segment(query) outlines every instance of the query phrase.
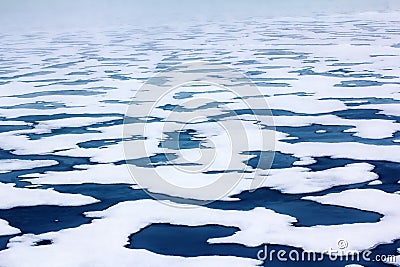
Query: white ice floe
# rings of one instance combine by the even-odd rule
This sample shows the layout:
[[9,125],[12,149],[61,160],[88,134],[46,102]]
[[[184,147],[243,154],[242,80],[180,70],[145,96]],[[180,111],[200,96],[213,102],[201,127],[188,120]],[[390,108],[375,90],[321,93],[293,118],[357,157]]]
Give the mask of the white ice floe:
[[0,120],[0,126],[21,126],[32,125],[32,124],[27,122],[21,121],[6,121],[2,120],[1,122]]
[[70,118],[56,119],[52,120],[40,121],[39,122],[34,128],[31,132],[37,134],[50,133],[52,129],[53,130],[62,128],[67,127],[80,127],[89,126],[93,124],[105,122],[114,120],[121,119],[121,117],[68,117]]
[[0,183],[0,193],[2,200],[0,203],[0,209],[8,209],[16,207],[27,206],[47,205],[68,206],[78,206],[92,204],[100,201],[90,196],[79,195],[81,194],[62,193],[58,192],[53,189],[35,189],[19,188],[15,187],[15,184],[10,184]]
[[[359,223],[336,225],[319,225],[310,227],[276,226],[280,229],[267,229],[266,225],[259,225],[258,232],[252,236],[251,242],[252,246],[263,242],[267,242],[275,244],[283,244],[321,252],[331,249],[338,249],[337,243],[339,239],[348,241],[348,249],[359,251],[372,248],[378,244],[389,243],[400,237],[400,227],[398,223],[400,215],[398,208],[400,201],[400,196],[373,189],[354,189],[339,193],[329,194],[325,196],[315,197],[303,197],[306,199],[319,202],[325,204],[349,207],[369,211],[374,211],[384,215],[382,219],[375,223]],[[250,233],[241,228],[243,230],[232,236],[219,238],[214,238],[210,240],[213,243],[240,243],[250,245],[248,242],[248,236]],[[386,229],[391,229],[391,231],[386,231]]]
[[351,184],[369,181],[376,179],[379,176],[372,171],[374,166],[367,163],[353,163],[342,167],[338,167],[317,171],[310,171],[310,169],[301,167],[296,167],[284,169],[271,169],[262,186],[271,187],[279,190],[285,193],[295,194],[302,193],[307,193],[321,191],[335,186]]
[[4,160],[0,160],[0,174],[3,173],[7,173],[16,170],[23,170],[32,169],[40,167],[46,167],[56,165],[58,164],[58,162],[54,160],[29,160],[9,159],[2,159]]
[[[355,127],[344,131],[345,132],[354,132],[354,135],[362,138],[375,139],[379,139],[393,137],[394,132],[400,131],[400,124],[393,120],[375,119],[366,119],[362,120],[358,119],[344,119],[334,115],[322,115],[318,116],[275,116],[274,119],[275,126],[281,126],[298,127],[309,126],[313,124],[325,125],[330,126],[351,126]],[[315,133],[323,133],[327,131],[319,130]]]
[[367,184],[372,186],[375,185],[381,185],[382,183],[382,181],[380,180],[373,180],[375,181],[371,181],[371,182]]
[[[93,132],[78,134],[68,134],[47,136],[37,139],[30,139],[28,135],[33,132],[30,130],[22,130],[0,133],[0,147],[9,150],[13,150],[14,154],[22,155],[35,154],[49,154],[58,151],[73,149],[79,149],[78,143],[96,140],[111,139],[122,139],[122,125],[114,125],[112,126],[95,128],[97,132]],[[93,119],[88,121],[93,122]]]
[[0,236],[11,235],[20,233],[20,230],[11,226],[10,226],[8,222],[2,219],[0,219]]
[[400,154],[397,153],[398,147],[397,145],[383,145],[385,146],[352,142],[338,142],[334,143],[316,142],[301,142],[292,144],[283,142],[278,142],[276,145],[276,150],[286,154],[290,154],[298,158],[311,157],[323,157],[342,158],[360,160],[374,160],[378,161],[383,160],[383,161],[400,162]]
[[342,101],[338,100],[321,100],[315,97],[303,96],[285,95],[280,96],[274,96],[266,98],[267,102],[271,109],[282,110],[286,110],[291,111],[297,113],[314,114],[323,113],[327,113],[347,109],[345,105]]
[[133,180],[130,175],[130,174],[126,165],[102,164],[98,164],[94,165],[74,165],[75,170],[67,171],[49,171],[42,174],[37,173],[31,174],[22,175],[19,177],[25,179],[22,181],[27,181],[34,184],[81,184],[86,183],[109,184],[117,184],[121,183],[132,184]]
[[311,157],[302,157],[304,158],[300,158],[300,160],[293,162],[293,166],[301,166],[310,165],[316,163],[316,160]]
[[400,116],[400,108],[398,103],[393,103],[388,104],[369,104],[356,107],[359,109],[374,109],[379,110],[379,114],[382,114],[390,116]]
[[[329,229],[336,228],[336,232],[331,235],[347,241],[350,249],[360,250],[375,247],[377,244],[390,243],[394,240],[400,238],[400,227],[397,222],[400,218],[400,213],[398,206],[400,203],[400,195],[388,193],[374,189],[353,189],[342,192],[329,194],[324,196],[311,196],[302,198],[314,201],[324,204],[341,206],[359,209],[366,211],[373,211],[384,215],[377,223],[360,223],[346,224],[338,226],[317,226],[320,238],[325,238],[330,236]],[[391,231],[387,231],[384,229],[391,229]]]

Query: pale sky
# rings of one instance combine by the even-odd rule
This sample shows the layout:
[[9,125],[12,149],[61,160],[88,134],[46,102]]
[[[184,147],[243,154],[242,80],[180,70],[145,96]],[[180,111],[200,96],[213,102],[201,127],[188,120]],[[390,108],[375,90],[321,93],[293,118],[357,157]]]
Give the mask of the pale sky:
[[377,11],[400,11],[400,1],[394,0],[337,0],[333,1],[327,0],[144,0],[140,1],[124,0],[82,0],[78,1],[64,0],[0,0],[0,28],[1,32],[34,29],[39,30],[96,27],[104,27],[118,25],[141,25],[168,24],[194,18],[201,20],[216,19],[229,19],[248,18],[286,16],[312,16],[319,14],[351,13]]

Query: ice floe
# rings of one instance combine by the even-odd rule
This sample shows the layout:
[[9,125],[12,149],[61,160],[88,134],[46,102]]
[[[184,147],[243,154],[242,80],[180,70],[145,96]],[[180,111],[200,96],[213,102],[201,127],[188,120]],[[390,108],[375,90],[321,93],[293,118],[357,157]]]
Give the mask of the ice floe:
[[19,188],[15,187],[15,184],[7,183],[9,184],[0,183],[0,193],[2,197],[2,200],[0,204],[0,209],[8,209],[16,207],[27,206],[47,205],[70,206],[78,206],[92,204],[100,201],[92,197],[78,194],[62,193],[58,192],[53,189],[37,189]]
[[9,225],[9,223],[7,221],[0,219],[0,236],[8,235],[12,235],[20,233],[20,230]]
[[54,160],[29,160],[9,159],[2,159],[4,160],[0,160],[0,174],[10,172],[16,170],[21,170],[32,169],[40,167],[44,167],[56,165],[58,164],[58,162]]

